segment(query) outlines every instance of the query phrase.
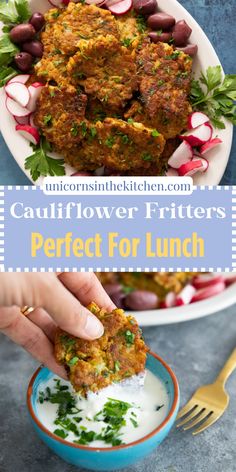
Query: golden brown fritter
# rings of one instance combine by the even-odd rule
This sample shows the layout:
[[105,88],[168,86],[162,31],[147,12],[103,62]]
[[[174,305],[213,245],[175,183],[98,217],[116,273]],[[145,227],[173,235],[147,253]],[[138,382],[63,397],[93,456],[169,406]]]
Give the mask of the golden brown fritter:
[[79,93],[72,85],[65,88],[61,88],[48,85],[43,88],[34,117],[34,121],[49,142],[53,144],[55,151],[70,153],[74,147],[84,138],[84,130],[86,126],[85,113],[87,98],[85,94]]
[[147,348],[142,338],[140,330],[136,321],[133,317],[124,315],[123,310],[115,309],[111,313],[107,313],[104,309],[100,309],[95,303],[91,303],[87,308],[97,316],[104,326],[104,333],[102,337],[93,341],[87,341],[73,336],[58,328],[55,341],[55,355],[57,362],[65,366],[69,374],[69,378],[75,390],[84,396],[90,391],[95,392],[109,385],[113,382],[117,382],[137,374],[144,371],[145,368]]
[[[80,3],[76,3],[70,2],[67,8],[61,11],[56,9],[51,13],[50,10],[46,17],[46,22],[50,17],[48,29],[42,35],[43,43],[47,42],[52,44],[64,54],[67,55],[71,55],[76,53],[80,40],[88,40],[96,37],[100,35],[106,36],[107,34],[119,37],[116,21],[114,16],[107,10],[99,8],[93,5],[83,5]],[[54,17],[53,25],[51,17]]]
[[164,148],[165,142],[164,138],[156,130],[148,128],[140,123],[130,123],[114,118],[106,118],[103,122],[99,122],[94,123],[94,127],[93,140],[89,131],[80,145],[81,146],[77,156],[69,156],[68,163],[77,168],[81,169],[81,162],[86,164],[89,168],[95,169],[99,167],[104,166],[121,172],[134,170],[138,168],[148,169],[158,164],[159,158]]
[[127,115],[150,126],[151,125],[164,135],[165,139],[176,137],[186,126],[187,122],[187,118],[191,111],[191,107],[188,99],[191,77],[192,58],[180,51],[176,51],[169,45],[165,43],[150,43],[144,45],[138,55],[138,72],[140,80],[139,86],[141,96],[140,103],[135,101]]
[[126,288],[145,290],[156,293],[160,301],[164,299],[167,293],[171,291],[172,292],[179,293],[183,288],[192,278],[196,273],[175,272],[171,273],[169,272],[163,273],[159,272],[153,273],[141,273],[143,272],[133,273],[124,272],[122,273],[119,272],[115,273],[102,273],[96,274],[99,279],[104,286],[107,284],[119,283]]
[[124,107],[127,101],[132,98],[132,94],[137,88],[138,84],[136,72],[135,55],[135,51],[129,51],[121,45],[118,39],[111,35],[105,37],[99,36],[89,41],[80,41],[79,50],[69,61],[67,67],[68,74],[75,78],[76,83],[84,87],[86,93],[90,94],[98,99],[108,107],[115,110]]
[[122,45],[129,48],[137,49],[142,43],[146,36],[147,30],[148,30],[143,23],[140,24],[135,13],[132,11],[125,15],[119,16],[118,15],[116,19]]

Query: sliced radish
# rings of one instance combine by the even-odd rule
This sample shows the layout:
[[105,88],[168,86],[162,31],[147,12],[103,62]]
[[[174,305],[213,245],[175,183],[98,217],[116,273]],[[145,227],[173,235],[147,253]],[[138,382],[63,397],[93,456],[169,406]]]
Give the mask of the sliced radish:
[[192,284],[197,290],[218,284],[220,282],[225,282],[225,280],[223,276],[222,275],[202,274],[204,275],[199,275],[194,278],[192,282]]
[[166,296],[164,300],[160,303],[160,308],[170,308],[176,306],[176,294],[173,292],[169,292]]
[[177,170],[173,168],[170,168],[166,171],[165,176],[170,177],[178,177],[178,175],[179,175]]
[[30,76],[29,74],[20,74],[16,76],[11,79],[7,82],[6,86],[12,83],[19,82],[23,84],[27,84],[25,83],[29,80]]
[[10,84],[6,85],[5,90],[7,96],[11,98],[17,102],[17,103],[23,107],[27,107],[28,103],[29,103],[30,95],[27,87],[23,84],[19,82],[15,82]]
[[209,122],[209,120],[208,116],[201,112],[194,112],[190,114],[188,118],[188,129],[194,129],[203,124]]
[[14,118],[17,124],[23,125],[30,124],[30,121],[31,115],[27,115],[29,116],[19,117],[14,116]]
[[9,112],[10,113],[15,117],[23,117],[28,116],[32,113],[26,108],[24,108],[19,105],[19,104],[9,97],[7,97],[6,100],[6,107]]
[[[109,7],[116,4],[121,2],[121,0],[106,0],[106,2],[105,2],[107,7]],[[87,4],[87,1],[86,2]]]
[[203,155],[210,150],[214,148],[218,145],[222,143],[222,140],[219,138],[213,138],[201,146],[200,151],[201,155]]
[[204,124],[196,128],[181,135],[180,134],[180,138],[187,141],[192,147],[196,146],[200,146],[204,144],[212,138],[213,129],[211,125],[208,123],[204,123]]
[[30,117],[29,118],[29,124],[34,127],[37,128],[34,122],[34,113],[31,113]]
[[123,0],[115,4],[108,7],[112,14],[117,15],[117,16],[122,15],[126,13],[131,9],[132,5],[132,0]]
[[206,172],[209,166],[209,164],[208,160],[202,157],[199,157],[197,154],[196,156],[194,155],[193,159],[191,160],[195,162],[196,161],[200,160],[202,163],[202,167],[199,168],[199,171],[203,173]]
[[196,292],[196,290],[191,284],[187,284],[177,296],[176,299],[176,306],[180,306],[189,304],[191,301],[193,297]]
[[34,82],[36,83],[31,84],[28,89],[30,94],[30,97],[29,102],[27,106],[30,111],[33,112],[37,109],[36,108],[37,101],[44,86],[45,85],[39,82]]
[[196,159],[182,165],[178,170],[179,176],[191,176],[198,172],[203,166],[201,159]]
[[235,276],[231,276],[231,277],[224,278],[224,280],[226,287],[227,287],[235,283],[236,283],[236,274]]
[[64,3],[64,1],[60,0],[48,0],[50,4],[54,6],[55,7],[62,7]]
[[73,176],[82,176],[80,177],[85,176],[92,176],[92,174],[88,172],[83,171],[79,172],[76,172],[70,175]]
[[187,141],[183,141],[174,152],[171,156],[168,161],[168,164],[172,167],[177,169],[187,162],[192,160],[193,155],[193,151],[190,145]]
[[62,0],[62,3],[67,6],[70,2],[70,0]]
[[85,0],[85,3],[89,5],[96,5],[100,6],[107,2],[103,0]]
[[37,129],[29,125],[17,125],[15,128],[21,135],[29,141],[36,145],[40,143],[40,135]]
[[203,300],[218,294],[225,290],[225,283],[221,282],[220,282],[216,284],[202,289],[196,292],[191,301],[191,302],[195,302]]

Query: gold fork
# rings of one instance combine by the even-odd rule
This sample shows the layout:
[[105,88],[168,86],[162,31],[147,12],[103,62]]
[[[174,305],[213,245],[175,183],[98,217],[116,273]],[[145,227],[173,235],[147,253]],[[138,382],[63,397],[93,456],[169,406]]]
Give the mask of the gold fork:
[[200,387],[194,394],[187,404],[182,408],[177,417],[178,420],[184,416],[182,421],[177,424],[177,427],[184,426],[183,429],[187,430],[196,426],[201,425],[192,431],[192,434],[195,435],[201,432],[210,426],[222,416],[229,403],[229,396],[225,390],[225,384],[227,380],[236,367],[236,347],[226,362],[223,368],[220,372],[214,383]]

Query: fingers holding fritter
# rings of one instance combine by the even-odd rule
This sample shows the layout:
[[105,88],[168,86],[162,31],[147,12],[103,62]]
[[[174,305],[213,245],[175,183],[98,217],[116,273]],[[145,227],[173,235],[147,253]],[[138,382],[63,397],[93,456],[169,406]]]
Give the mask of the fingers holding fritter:
[[123,310],[115,309],[110,313],[106,313],[105,310],[99,308],[95,303],[91,303],[88,308],[92,312],[100,319],[104,326],[104,334],[100,339],[93,341],[86,341],[72,336],[62,330],[58,329],[55,342],[55,352],[56,360],[61,364],[65,366],[69,373],[69,378],[75,390],[85,397],[89,390],[95,392],[109,385],[113,382],[120,381],[144,371],[145,368],[147,348],[142,338],[140,330],[135,319],[130,316],[126,317]]

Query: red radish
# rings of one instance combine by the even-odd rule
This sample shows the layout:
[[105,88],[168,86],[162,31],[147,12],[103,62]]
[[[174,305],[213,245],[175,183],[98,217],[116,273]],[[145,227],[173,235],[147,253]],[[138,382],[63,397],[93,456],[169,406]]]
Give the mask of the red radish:
[[196,146],[200,146],[204,144],[211,139],[213,131],[213,130],[212,126],[208,123],[204,123],[204,124],[196,128],[181,135],[180,134],[180,138],[187,141],[192,147]]
[[29,124],[32,126],[38,128],[35,126],[34,119],[34,113],[32,113],[29,118]]
[[192,159],[193,155],[193,151],[190,145],[187,141],[183,141],[174,152],[171,156],[168,161],[168,164],[172,167],[178,169],[184,164]]
[[10,84],[6,85],[5,90],[7,96],[11,98],[17,102],[17,103],[23,107],[27,107],[28,101],[29,103],[30,95],[28,89],[25,85],[19,82],[15,82]]
[[30,76],[29,74],[20,74],[16,76],[9,80],[6,85],[8,85],[12,83],[19,82],[23,84],[27,84],[25,83],[29,80]]
[[62,0],[62,3],[67,6],[70,2],[70,0]]
[[227,287],[235,283],[236,283],[236,274],[235,276],[231,276],[231,277],[224,278],[224,280],[226,287]]
[[200,157],[197,155],[196,156],[194,155],[193,159],[191,160],[195,162],[196,161],[200,160],[202,163],[202,167],[200,168],[199,169],[200,172],[205,173],[207,170],[209,166],[209,163],[206,158]]
[[34,82],[36,83],[31,84],[28,89],[30,94],[30,98],[29,101],[28,106],[27,106],[30,111],[33,112],[37,109],[36,108],[37,101],[40,95],[41,91],[44,86],[45,85],[39,82]]
[[17,124],[23,125],[30,124],[30,120],[31,114],[30,116],[20,117],[18,117],[14,116],[14,118]]
[[[107,7],[109,7],[113,5],[121,2],[121,0],[106,0],[106,2],[105,2]],[[86,1],[87,3],[87,0]]]
[[203,155],[210,150],[214,148],[218,145],[222,143],[222,140],[219,138],[213,138],[201,146],[200,151],[201,155]]
[[188,284],[182,290],[177,296],[176,299],[176,306],[180,306],[189,304],[191,301],[193,297],[196,292],[196,290],[192,285]]
[[9,112],[10,113],[15,117],[22,117],[29,116],[31,112],[26,108],[21,107],[19,104],[9,97],[7,97],[6,100],[6,107]]
[[88,172],[83,171],[79,172],[76,172],[70,175],[73,176],[80,176],[78,177],[82,176],[80,177],[85,176],[91,176],[92,174]]
[[40,135],[37,129],[29,125],[17,125],[15,128],[21,135],[29,141],[33,143],[34,145],[38,145],[40,142]]
[[132,0],[123,0],[115,4],[108,7],[112,14],[117,15],[117,16],[122,15],[126,13],[131,9],[132,5]]
[[50,4],[54,6],[55,7],[62,7],[64,2],[65,1],[59,0],[48,0]]
[[220,282],[225,282],[225,280],[223,276],[222,275],[202,274],[204,275],[199,275],[194,278],[192,282],[192,284],[197,290],[218,284]]
[[196,292],[191,301],[191,303],[203,300],[218,294],[225,290],[225,283],[221,282],[220,282],[216,284],[202,289]]
[[85,0],[85,3],[89,5],[95,5],[100,6],[104,4],[105,3],[107,2],[103,0]]
[[178,171],[176,169],[170,168],[166,171],[166,174],[164,174],[168,177],[178,177],[179,175],[178,176]]
[[188,118],[188,129],[194,129],[203,124],[209,122],[209,120],[208,116],[201,112],[194,112],[190,114]]
[[203,166],[201,159],[196,159],[182,165],[178,170],[179,176],[191,176],[198,172]]
[[160,304],[160,308],[170,308],[176,306],[176,294],[174,292],[170,292],[166,295],[165,300],[163,300]]

